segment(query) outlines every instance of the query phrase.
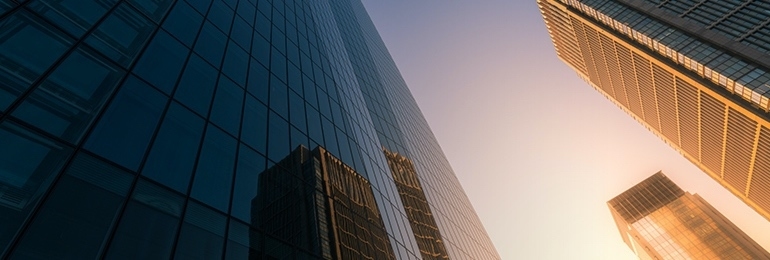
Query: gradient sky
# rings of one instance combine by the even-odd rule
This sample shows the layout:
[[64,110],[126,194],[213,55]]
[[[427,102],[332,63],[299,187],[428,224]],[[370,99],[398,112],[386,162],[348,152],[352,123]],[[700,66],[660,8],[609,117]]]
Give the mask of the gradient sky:
[[557,58],[535,0],[488,0],[480,1],[442,0],[363,0],[367,10],[422,110],[492,240],[503,259],[637,259],[622,241],[606,205],[608,200],[660,170],[686,191],[699,194],[765,248],[770,249],[770,224],[678,153],[583,81]]

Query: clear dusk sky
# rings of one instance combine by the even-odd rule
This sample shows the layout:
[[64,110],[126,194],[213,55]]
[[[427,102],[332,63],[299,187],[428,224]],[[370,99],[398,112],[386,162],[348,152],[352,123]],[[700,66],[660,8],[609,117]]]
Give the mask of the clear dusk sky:
[[606,205],[608,200],[660,170],[686,191],[699,194],[765,248],[770,249],[770,224],[678,153],[583,81],[567,66],[557,59],[535,0],[363,0],[368,12],[423,112],[492,240],[503,259],[637,259],[622,241]]

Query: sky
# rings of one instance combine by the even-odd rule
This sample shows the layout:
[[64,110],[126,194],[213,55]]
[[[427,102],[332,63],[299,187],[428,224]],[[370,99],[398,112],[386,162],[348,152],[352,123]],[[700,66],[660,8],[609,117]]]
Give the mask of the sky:
[[770,223],[582,80],[557,58],[535,0],[386,0],[362,0],[367,10],[451,164],[502,259],[638,259],[623,242],[606,205],[607,201],[660,170],[686,191],[699,194],[762,246],[770,249]]

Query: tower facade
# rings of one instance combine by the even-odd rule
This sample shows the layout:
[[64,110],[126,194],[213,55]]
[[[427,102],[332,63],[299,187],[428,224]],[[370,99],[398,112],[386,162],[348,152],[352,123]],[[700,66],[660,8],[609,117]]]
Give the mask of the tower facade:
[[770,254],[750,238],[699,196],[682,190],[662,173],[658,172],[609,201],[608,206],[624,241],[642,260],[663,259],[769,259]]
[[[39,0],[30,1],[0,0],[0,259],[164,259],[173,258],[234,259],[333,259],[372,258],[421,259],[427,251],[438,259],[500,259],[364,8],[358,0],[103,0],[95,1]],[[408,203],[404,203],[385,150],[407,158],[423,194],[421,206],[430,208],[428,233],[413,230]],[[426,239],[442,248],[422,250]]]
[[743,1],[739,3],[674,1],[538,0],[539,5],[559,58],[575,70],[580,77],[738,197],[766,218],[770,219],[770,106],[768,99],[770,95],[770,56],[765,42],[770,40],[770,35],[763,34],[770,22],[770,7],[756,1]]

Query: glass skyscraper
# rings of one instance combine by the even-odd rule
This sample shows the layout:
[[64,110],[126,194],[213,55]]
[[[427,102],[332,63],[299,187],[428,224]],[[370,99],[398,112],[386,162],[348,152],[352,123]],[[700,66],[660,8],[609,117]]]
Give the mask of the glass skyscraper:
[[682,190],[662,173],[658,172],[645,180],[609,201],[608,206],[624,241],[642,260],[665,259],[770,259],[770,254],[744,233],[697,194],[691,194]]
[[762,1],[696,1],[622,0],[537,0],[559,58],[575,70],[580,77],[763,216],[770,220],[770,72],[770,5]]
[[363,259],[500,259],[361,2],[356,0],[0,0],[0,259]]

